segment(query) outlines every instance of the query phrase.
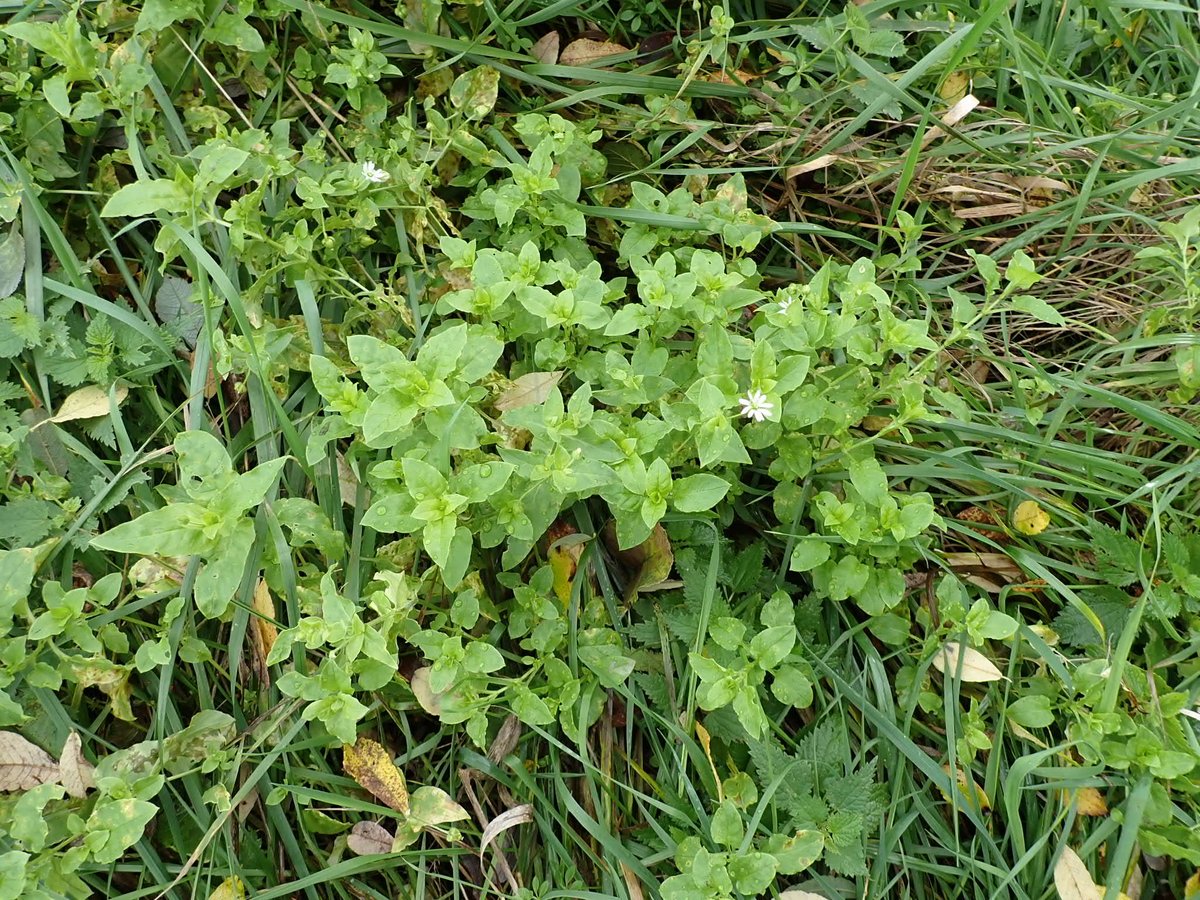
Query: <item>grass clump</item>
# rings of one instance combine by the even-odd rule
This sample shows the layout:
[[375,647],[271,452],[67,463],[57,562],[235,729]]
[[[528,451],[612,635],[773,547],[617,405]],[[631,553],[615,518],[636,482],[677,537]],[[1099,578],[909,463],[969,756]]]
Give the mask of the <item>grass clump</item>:
[[0,102],[0,491],[0,897],[788,897],[1190,897],[1200,863],[1195,776],[1200,539],[1195,528],[1200,269],[1194,21],[1183,7],[1160,5],[747,4],[329,3],[262,0],[239,4],[6,4]]

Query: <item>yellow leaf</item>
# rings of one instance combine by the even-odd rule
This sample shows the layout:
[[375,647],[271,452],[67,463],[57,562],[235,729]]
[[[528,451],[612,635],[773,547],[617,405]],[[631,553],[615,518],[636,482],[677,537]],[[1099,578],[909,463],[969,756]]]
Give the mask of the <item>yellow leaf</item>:
[[[982,810],[990,809],[990,800],[986,792],[973,778],[969,773],[962,769],[956,769],[954,774],[958,789],[959,796],[953,801],[949,793],[939,787],[939,791],[947,802],[965,803],[972,808]],[[943,769],[948,775],[951,771],[949,765],[943,765]]]
[[1104,797],[1099,790],[1093,787],[1085,787],[1072,792],[1064,791],[1064,799],[1065,805],[1075,802],[1077,813],[1082,816],[1095,817],[1106,816],[1109,811]]
[[[58,412],[48,420],[58,423],[81,419],[95,418],[109,414],[112,408],[110,404],[108,390],[95,385],[88,385],[73,392],[65,398]],[[128,387],[118,386],[115,392],[116,405],[120,404],[128,394]]]
[[944,80],[938,90],[940,98],[949,104],[955,103],[966,95],[970,82],[970,76],[961,70],[950,73]]
[[1018,504],[1013,516],[1013,526],[1019,533],[1031,536],[1039,534],[1045,530],[1050,524],[1050,516],[1036,501],[1028,500]]
[[562,52],[559,58],[559,64],[566,66],[590,66],[596,62],[608,57],[629,52],[628,48],[616,43],[604,41],[596,41],[588,39],[577,39],[569,44]]
[[256,614],[252,620],[253,626],[261,642],[264,662],[271,651],[278,635],[277,629],[273,621],[276,616],[275,606],[267,585],[265,579],[260,579],[253,596],[253,610]]
[[343,765],[346,772],[360,785],[388,806],[406,816],[409,812],[409,796],[404,776],[395,765],[389,753],[378,743],[369,739],[360,737],[355,744],[345,746],[343,752]]
[[1184,889],[1184,900],[1191,900],[1200,895],[1200,870],[1198,870],[1186,881]]
[[991,661],[981,653],[969,647],[965,647],[955,642],[948,642],[933,657],[932,664],[938,671],[951,676],[957,675],[964,682],[989,682],[1001,680],[1005,677]]
[[246,896],[246,890],[243,882],[238,876],[230,876],[223,881],[209,896],[209,900],[245,900]]
[[1054,881],[1060,900],[1102,900],[1105,891],[1097,888],[1086,866],[1075,851],[1069,847],[1064,847],[1062,853],[1054,868]]

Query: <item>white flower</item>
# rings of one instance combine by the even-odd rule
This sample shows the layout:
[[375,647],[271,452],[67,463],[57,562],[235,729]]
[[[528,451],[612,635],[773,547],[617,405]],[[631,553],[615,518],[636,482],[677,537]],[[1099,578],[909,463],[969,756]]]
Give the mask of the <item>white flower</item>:
[[754,388],[743,398],[739,398],[739,403],[741,407],[741,414],[746,418],[758,422],[767,420],[774,408],[774,404],[769,401],[766,394],[760,390]]
[[390,174],[377,166],[371,161],[366,161],[362,167],[362,172],[367,181],[377,184],[387,182],[390,178]]
[[777,307],[779,314],[786,314],[793,302],[793,298],[784,298],[778,302]]

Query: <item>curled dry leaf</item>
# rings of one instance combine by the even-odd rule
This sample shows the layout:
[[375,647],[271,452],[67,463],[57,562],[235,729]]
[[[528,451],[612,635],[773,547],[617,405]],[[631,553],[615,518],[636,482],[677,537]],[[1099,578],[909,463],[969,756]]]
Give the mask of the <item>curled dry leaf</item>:
[[60,754],[58,779],[69,795],[75,798],[84,798],[88,790],[95,787],[93,766],[82,754],[80,737],[77,732],[71,731]]
[[57,781],[59,777],[59,766],[50,755],[15,732],[4,731],[0,733],[0,791],[11,791],[28,790],[42,784]]
[[369,821],[360,821],[354,825],[350,833],[347,837],[347,845],[351,851],[358,855],[384,854],[391,852],[394,837],[388,829],[378,823]]
[[539,39],[532,47],[532,54],[541,64],[554,65],[558,60],[561,39],[558,31],[551,31]]
[[563,376],[564,372],[559,370],[550,372],[534,372],[519,376],[511,384],[495,401],[495,409],[502,413],[510,410],[543,403]]
[[[82,419],[89,419],[108,415],[112,409],[108,390],[95,385],[88,385],[73,392],[65,398],[58,411],[49,421],[59,423]],[[118,386],[115,392],[116,405],[120,405],[128,394],[128,387]]]
[[533,808],[531,804],[523,804],[512,808],[498,815],[489,822],[483,830],[479,854],[481,858],[491,842],[504,831],[524,823],[533,822]]
[[1061,900],[1101,900],[1105,892],[1096,886],[1086,866],[1076,852],[1071,847],[1064,847],[1062,853],[1054,869],[1054,880],[1057,891]]
[[961,681],[978,683],[1003,680],[1005,676],[999,670],[986,656],[970,647],[964,647],[956,642],[948,642],[937,652],[931,663],[938,671],[948,675],[960,677]]
[[409,812],[409,796],[404,776],[396,766],[387,750],[375,741],[360,737],[355,744],[346,746],[343,751],[343,763],[345,771],[360,785],[391,808],[407,816]]
[[591,66],[598,61],[612,56],[629,52],[628,48],[616,43],[582,38],[570,43],[562,52],[559,60],[560,64],[567,66]]

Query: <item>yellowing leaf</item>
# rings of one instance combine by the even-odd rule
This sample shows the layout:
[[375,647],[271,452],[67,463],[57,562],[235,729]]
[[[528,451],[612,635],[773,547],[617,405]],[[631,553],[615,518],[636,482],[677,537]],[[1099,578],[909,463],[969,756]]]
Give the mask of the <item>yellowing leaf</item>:
[[404,815],[409,814],[409,796],[404,776],[395,765],[389,753],[378,743],[369,739],[360,737],[354,745],[347,745],[343,751],[343,763],[345,771],[359,784],[384,803]]
[[347,837],[347,845],[351,851],[359,855],[383,854],[391,852],[394,836],[383,826],[377,823],[369,821],[360,821],[354,825],[351,833]]
[[962,682],[973,682],[977,683],[1003,680],[1004,676],[992,662],[980,652],[969,647],[965,647],[955,642],[948,642],[935,655],[932,661],[933,667],[945,674],[960,677]]
[[[960,805],[965,804],[975,809],[984,810],[991,809],[990,799],[987,794],[968,772],[960,768],[955,770],[954,775],[958,790],[958,797],[952,800],[950,794],[939,787],[939,791],[947,802],[952,802]],[[951,771],[949,765],[943,765],[943,769],[948,775]]]
[[276,615],[275,606],[265,579],[260,579],[253,595],[253,610],[256,614],[251,620],[257,636],[257,640],[261,642],[261,647],[264,660],[268,657],[278,636],[278,631],[273,621]]
[[505,412],[510,410],[543,403],[564,375],[563,370],[548,372],[533,372],[517,377],[511,384],[496,400],[494,405],[497,411]]
[[229,876],[210,894],[208,900],[245,900],[246,896],[246,889],[244,883],[238,876]]
[[952,104],[960,100],[966,95],[970,82],[970,75],[960,70],[949,73],[943,81],[938,90],[939,97],[948,103]]
[[0,731],[0,791],[28,790],[43,784],[57,781],[59,774],[59,766],[50,755],[18,734],[8,731]]
[[1019,533],[1031,536],[1039,534],[1045,530],[1050,524],[1050,516],[1036,501],[1028,500],[1019,504],[1014,512],[1013,519],[1013,526]]
[[1102,900],[1105,891],[1097,888],[1086,866],[1075,851],[1069,847],[1064,847],[1062,853],[1054,868],[1054,880],[1057,891],[1061,900]]
[[80,736],[73,730],[68,736],[60,756],[58,779],[70,796],[76,798],[85,797],[88,790],[94,788],[94,768],[82,754]]
[[630,574],[625,591],[625,600],[631,603],[636,592],[653,590],[661,585],[665,587],[674,563],[673,551],[668,537],[661,525],[656,525],[647,539],[640,544],[624,550],[620,550],[616,535],[615,523],[610,521],[602,532],[602,536],[608,549]]
[[1107,816],[1109,810],[1104,797],[1099,790],[1093,787],[1087,787],[1072,791],[1063,791],[1064,805],[1069,805],[1074,801],[1077,813],[1082,816],[1095,817]]
[[608,57],[629,52],[628,48],[616,43],[604,41],[596,41],[589,39],[577,39],[569,44],[562,52],[558,62],[563,66],[591,66],[596,62]]
[[1200,895],[1200,870],[1197,870],[1186,882],[1184,888],[1184,900],[1191,900]]
[[[95,418],[109,414],[112,408],[110,404],[108,390],[95,385],[89,385],[74,391],[65,398],[58,411],[49,421],[60,423],[74,420]],[[118,386],[115,392],[116,404],[120,404],[128,394],[128,387]]]
[[424,711],[434,716],[440,716],[441,710],[441,694],[435,693],[430,686],[430,667],[420,667],[414,672],[410,681],[410,687],[416,699]]

